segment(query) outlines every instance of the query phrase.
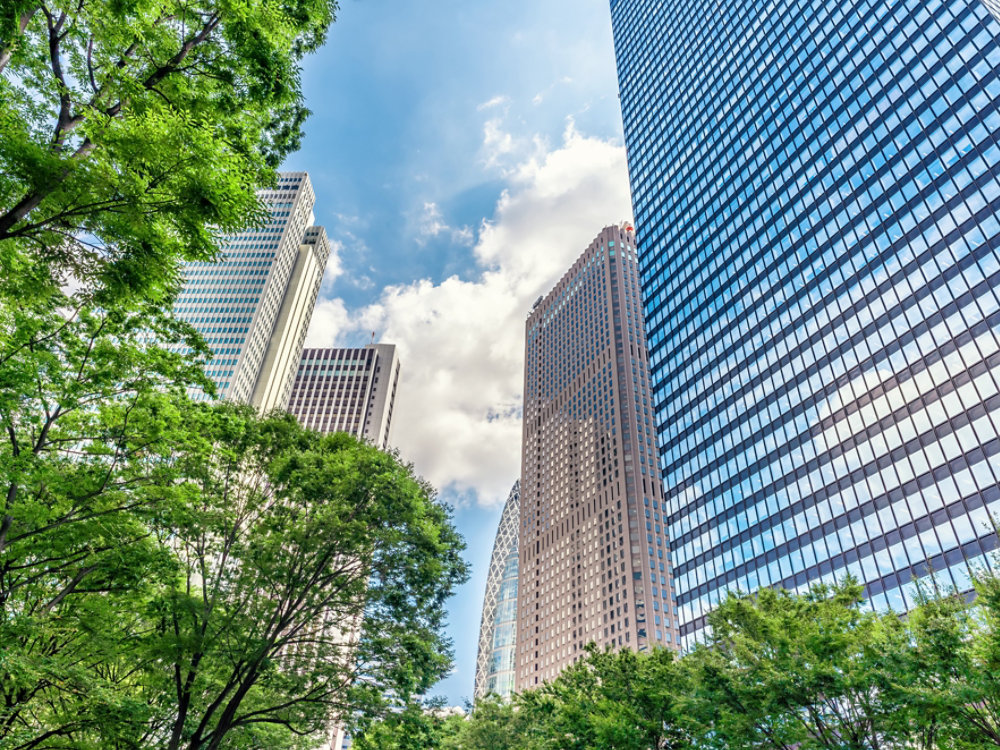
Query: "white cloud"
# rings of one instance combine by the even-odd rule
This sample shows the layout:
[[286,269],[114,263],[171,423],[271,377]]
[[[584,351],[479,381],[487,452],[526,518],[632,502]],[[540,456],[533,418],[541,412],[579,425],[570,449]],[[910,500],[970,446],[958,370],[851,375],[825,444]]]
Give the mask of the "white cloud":
[[524,320],[534,299],[548,291],[603,227],[631,215],[623,147],[579,134],[570,122],[559,147],[528,157],[509,171],[509,186],[500,197],[491,220],[483,222],[473,253],[481,271],[469,281],[454,276],[436,284],[428,279],[386,288],[378,302],[348,315],[339,299],[318,303],[309,339],[315,345],[326,345],[347,333],[376,330],[381,341],[398,344],[402,364],[392,441],[429,481],[486,505],[502,502],[520,471],[521,406]]
[[512,134],[502,129],[502,118],[494,118],[484,123],[484,134],[482,151],[484,164],[489,168],[500,167],[505,157],[513,153],[517,147]]
[[482,111],[501,107],[506,108],[510,103],[510,98],[505,95],[497,95],[486,101],[481,103],[477,107],[477,111]]
[[335,282],[343,273],[342,252],[344,248],[343,243],[337,240],[330,240],[331,247],[321,284],[321,292],[331,290]]
[[417,240],[418,244],[424,244],[427,238],[437,237],[443,234],[449,237],[454,244],[472,246],[474,239],[474,233],[471,227],[465,226],[456,228],[449,225],[444,219],[438,206],[433,202],[424,202],[423,213],[418,230],[419,234]]
[[319,298],[316,303],[304,347],[328,347],[336,345],[340,336],[353,327],[353,325],[343,300],[338,298],[330,299]]
[[420,234],[426,237],[435,237],[450,228],[443,220],[440,210],[434,202],[425,202],[423,208],[424,212],[420,228]]

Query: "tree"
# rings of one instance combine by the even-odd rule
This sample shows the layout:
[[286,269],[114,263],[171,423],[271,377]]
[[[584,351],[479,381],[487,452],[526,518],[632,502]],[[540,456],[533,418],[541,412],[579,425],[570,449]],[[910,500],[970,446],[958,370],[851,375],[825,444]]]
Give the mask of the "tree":
[[904,655],[906,660],[898,671],[903,677],[900,687],[909,702],[909,714],[902,716],[913,726],[922,730],[922,734],[938,748],[979,748],[1000,746],[1000,584],[994,572],[983,571],[974,579],[977,597],[973,604],[956,591],[923,591],[917,607],[907,616],[907,626],[911,647]]
[[[177,551],[181,574],[177,585],[167,589],[150,605],[158,624],[150,642],[166,672],[150,672],[145,690],[169,694],[170,713],[163,718],[163,746],[170,749],[213,750],[222,747],[297,747],[323,730],[333,716],[346,716],[356,709],[375,710],[370,696],[379,695],[378,708],[391,711],[441,677],[449,666],[449,646],[441,634],[445,600],[466,575],[461,541],[451,525],[447,510],[398,458],[341,433],[323,436],[300,427],[293,417],[280,413],[263,420],[249,407],[222,405],[204,408],[173,461],[193,494],[183,508],[157,521],[162,543]],[[160,725],[154,724],[147,735],[156,738]]]
[[364,720],[359,734],[354,738],[352,747],[358,750],[443,750],[461,747],[455,743],[465,732],[466,717],[461,715],[444,715],[442,700],[425,701],[414,700],[376,720]]
[[273,182],[276,165],[299,144],[306,111],[300,88],[299,60],[322,44],[337,7],[332,0],[16,0],[0,6],[0,270],[11,299],[75,280],[101,299],[126,293],[164,301],[174,287],[178,259],[205,259],[215,255],[217,236],[249,226],[263,215],[254,191]]
[[897,738],[909,738],[909,747],[925,750],[944,750],[955,746],[952,741],[955,735],[954,708],[951,683],[953,670],[963,658],[964,642],[975,630],[973,610],[964,597],[941,591],[932,579],[932,586],[918,586],[918,605],[904,616],[905,637],[904,646],[886,654],[890,679],[883,687],[900,708],[889,718],[894,726],[892,733]]
[[469,715],[463,718],[452,718],[442,726],[440,744],[441,750],[466,750],[478,748],[489,748],[493,750],[514,750],[528,747],[533,730],[540,728],[529,711],[522,709],[511,701],[493,696],[488,696],[478,701]]
[[685,692],[684,677],[671,651],[660,649],[638,654],[630,650],[601,652],[591,643],[584,659],[568,667],[552,682],[518,697],[515,705],[522,719],[544,737],[541,746],[568,750],[599,747],[620,750],[680,750],[692,747],[686,720],[679,710],[681,697]]
[[[147,303],[95,310],[58,292],[14,306],[0,306],[0,467],[0,666],[0,746],[31,747],[68,729],[116,724],[109,717],[138,709],[124,680],[135,665],[118,671],[120,645],[129,641],[151,585],[172,575],[171,555],[152,539],[147,519],[178,497],[169,459],[176,441],[187,429],[185,387],[194,383],[209,387],[200,368],[206,352],[192,330]],[[161,343],[187,346],[194,352],[186,357],[163,349]]]
[[723,748],[745,748],[871,750],[892,746],[896,714],[901,708],[893,692],[883,689],[893,678],[888,668],[890,655],[904,647],[902,628],[895,614],[880,615],[862,610],[862,587],[850,581],[837,586],[818,585],[802,596],[764,588],[751,597],[731,594],[708,616],[712,634],[708,644],[695,650],[686,660],[691,669],[694,686],[692,706],[708,731],[705,736]]
[[[438,679],[449,666],[449,646],[441,633],[445,599],[466,574],[461,541],[431,490],[394,457],[344,435],[322,436],[302,428],[288,414],[262,419],[250,407],[192,402],[157,380],[157,371],[193,367],[188,360],[137,343],[123,348],[120,340],[136,319],[96,319],[83,312],[76,324],[92,338],[37,335],[32,341],[77,342],[77,347],[52,354],[48,363],[67,376],[57,384],[42,376],[44,409],[26,403],[19,419],[17,394],[4,393],[8,434],[4,476],[16,478],[5,512],[5,546],[0,559],[5,600],[0,615],[0,743],[5,747],[144,748],[297,747],[355,708],[389,710]],[[29,391],[28,356],[8,358],[5,372],[24,375],[23,391]],[[36,413],[49,413],[52,422],[37,423]]]

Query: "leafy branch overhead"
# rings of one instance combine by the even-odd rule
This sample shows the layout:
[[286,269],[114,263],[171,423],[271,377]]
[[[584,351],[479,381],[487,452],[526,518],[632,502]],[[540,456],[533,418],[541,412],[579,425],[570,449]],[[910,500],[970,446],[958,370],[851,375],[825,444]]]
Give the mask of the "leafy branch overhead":
[[5,2],[0,11],[0,272],[25,286],[75,278],[99,292],[135,292],[156,296],[174,288],[177,260],[213,257],[217,235],[242,229],[263,217],[255,190],[274,181],[274,169],[299,143],[306,113],[300,86],[300,59],[322,44],[337,7],[333,0],[55,0],[45,2]]

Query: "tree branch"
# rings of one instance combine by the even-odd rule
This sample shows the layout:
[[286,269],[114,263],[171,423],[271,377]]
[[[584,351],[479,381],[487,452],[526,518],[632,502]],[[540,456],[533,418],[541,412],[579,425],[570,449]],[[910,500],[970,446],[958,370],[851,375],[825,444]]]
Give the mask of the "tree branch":
[[30,22],[40,9],[37,5],[36,7],[21,14],[18,24],[17,33],[7,46],[0,49],[0,74],[7,67],[17,43],[16,37],[22,35]]
[[[85,120],[85,115],[72,116],[68,108],[72,106],[68,88],[62,73],[58,52],[59,33],[66,18],[65,13],[54,25],[50,16],[50,55],[52,59],[53,71],[60,84],[60,115],[52,143],[59,151],[63,147],[66,135]],[[19,235],[13,228],[20,222],[49,195],[56,190],[72,171],[72,164],[67,164],[57,177],[45,185],[37,187],[26,195],[4,214],[0,216],[0,240],[12,238]],[[197,46],[205,42],[221,23],[221,14],[215,13],[210,16],[199,31],[187,39],[169,60],[150,73],[142,83],[143,89],[150,90],[158,83],[177,70],[180,65]],[[78,161],[90,155],[97,146],[90,138],[85,138],[71,156],[71,161]],[[129,101],[124,98],[104,110],[105,115],[112,118],[119,117]]]
[[58,85],[60,103],[58,119],[52,138],[52,143],[60,152],[70,131],[83,120],[79,117],[73,117],[72,112],[73,101],[70,94],[71,90],[66,80],[62,65],[60,45],[68,30],[63,31],[68,17],[64,10],[57,19],[43,6],[42,10],[46,18],[48,33],[50,65],[54,77]]

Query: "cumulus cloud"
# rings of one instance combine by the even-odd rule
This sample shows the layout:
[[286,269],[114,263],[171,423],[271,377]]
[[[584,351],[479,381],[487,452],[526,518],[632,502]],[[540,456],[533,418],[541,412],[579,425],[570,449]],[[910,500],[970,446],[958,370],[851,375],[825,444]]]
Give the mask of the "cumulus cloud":
[[437,237],[444,235],[450,238],[455,244],[471,246],[474,241],[474,234],[472,228],[467,226],[459,227],[452,227],[445,221],[437,204],[433,202],[425,202],[419,228],[418,244],[424,244],[428,238]]
[[479,268],[478,275],[464,280],[454,276],[437,283],[428,279],[386,288],[377,302],[350,314],[337,299],[319,302],[308,340],[325,344],[352,333],[377,330],[381,341],[397,344],[402,363],[392,441],[421,474],[438,486],[488,505],[502,502],[520,471],[521,406],[524,322],[533,300],[548,291],[603,227],[630,216],[624,148],[614,143],[580,134],[570,122],[558,147],[533,154],[510,170],[508,183],[489,220],[484,220],[472,251]]
[[343,273],[342,253],[344,248],[342,242],[335,240],[330,240],[331,247],[330,252],[325,268],[321,284],[321,291],[329,292],[332,288],[336,281]]
[[304,346],[308,348],[315,348],[337,346],[342,336],[354,328],[355,324],[352,320],[342,299],[338,298],[321,298],[316,302]]

